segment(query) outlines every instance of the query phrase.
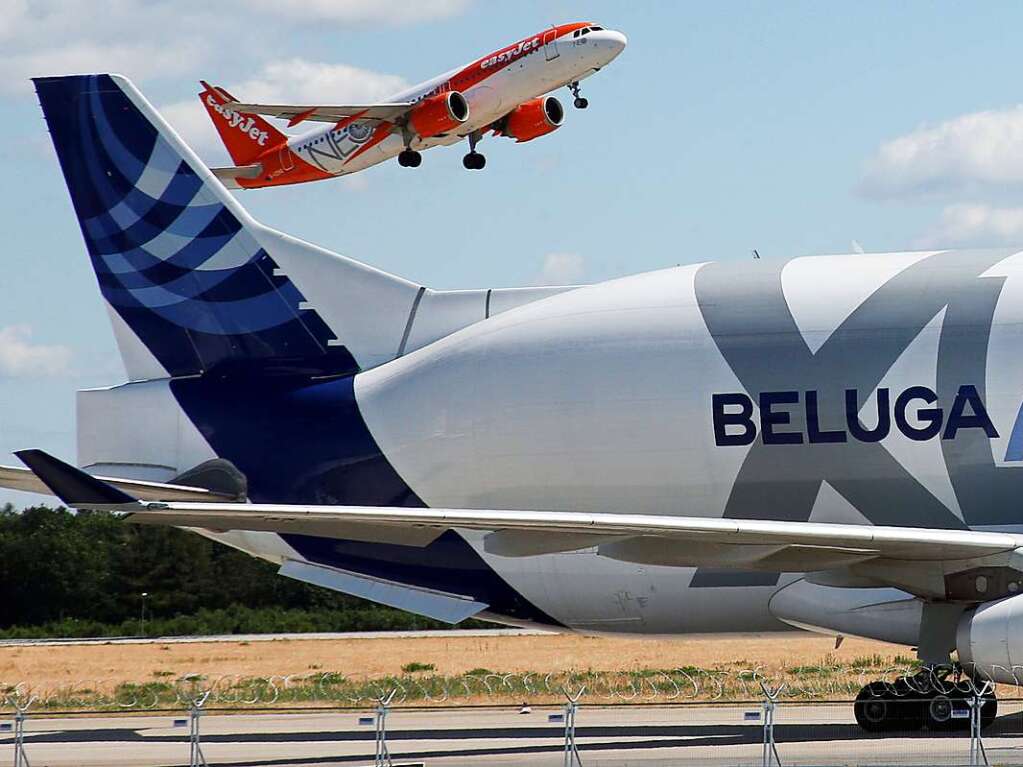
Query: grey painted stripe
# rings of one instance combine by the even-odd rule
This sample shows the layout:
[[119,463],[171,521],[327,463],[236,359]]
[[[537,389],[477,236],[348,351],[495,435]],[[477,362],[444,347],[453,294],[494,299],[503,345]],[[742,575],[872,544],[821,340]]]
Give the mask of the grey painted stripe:
[[410,334],[416,313],[426,288],[421,286],[413,302],[396,357],[401,357],[405,352],[406,347]]

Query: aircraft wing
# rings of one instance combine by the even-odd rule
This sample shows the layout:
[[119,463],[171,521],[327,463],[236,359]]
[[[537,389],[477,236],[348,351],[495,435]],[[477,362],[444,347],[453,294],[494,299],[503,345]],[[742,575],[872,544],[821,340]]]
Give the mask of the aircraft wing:
[[523,557],[595,547],[601,556],[638,563],[682,567],[704,566],[776,572],[843,573],[931,598],[948,598],[957,582],[948,579],[981,566],[1022,569],[1015,550],[1023,545],[1023,535],[980,531],[742,519],[730,519],[620,513],[514,510],[497,510],[183,502],[142,502],[38,450],[17,453],[68,506],[121,512],[134,523],[228,530],[290,533],[425,546],[447,529],[480,531],[486,553],[508,557]]
[[287,119],[289,127],[308,120],[329,123],[363,121],[392,121],[408,112],[414,106],[414,102],[395,102],[352,105],[297,105],[244,103],[232,100],[223,106],[232,109],[242,114],[252,114]]

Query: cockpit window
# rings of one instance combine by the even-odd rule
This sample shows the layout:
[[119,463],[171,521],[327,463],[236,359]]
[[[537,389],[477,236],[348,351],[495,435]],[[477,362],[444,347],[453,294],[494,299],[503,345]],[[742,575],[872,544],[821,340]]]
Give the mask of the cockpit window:
[[595,25],[590,28],[593,31],[603,31],[603,28]]
[[585,28],[581,31],[581,35],[585,35],[589,33],[592,30],[589,28]]
[[575,30],[573,34],[573,38],[578,38],[580,35],[580,30]]

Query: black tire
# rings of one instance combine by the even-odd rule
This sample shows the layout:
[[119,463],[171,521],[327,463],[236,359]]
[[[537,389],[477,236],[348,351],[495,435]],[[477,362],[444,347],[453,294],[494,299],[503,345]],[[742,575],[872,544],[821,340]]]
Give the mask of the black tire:
[[485,168],[486,162],[486,158],[484,155],[477,153],[477,158],[475,162],[475,170],[481,170]]
[[961,721],[954,718],[955,712],[960,711],[965,704],[960,698],[953,698],[941,692],[930,697],[924,710],[925,724],[930,731],[945,730],[953,728],[955,722]]
[[417,151],[411,151],[409,158],[409,167],[417,168],[421,165],[422,159],[422,155]]
[[474,154],[470,153],[463,156],[463,167],[468,170],[472,170],[474,164],[473,159],[473,155]]
[[580,109],[586,109],[588,106],[588,100],[583,97],[576,97],[574,100],[574,104],[575,108]]
[[886,731],[890,725],[889,716],[891,706],[888,701],[889,693],[887,686],[882,682],[873,682],[862,688],[858,694],[854,703],[854,715],[857,723],[864,731],[874,733]]

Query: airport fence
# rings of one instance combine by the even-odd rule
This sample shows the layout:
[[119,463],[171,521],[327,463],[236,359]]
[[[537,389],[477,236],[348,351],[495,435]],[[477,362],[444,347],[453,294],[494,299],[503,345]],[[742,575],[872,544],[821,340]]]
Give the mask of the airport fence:
[[[472,712],[487,708],[520,726],[481,733],[480,738],[506,738],[512,730],[537,765],[627,764],[718,765],[1023,765],[1023,699],[1002,697],[998,715],[981,737],[980,705],[988,684],[965,675],[933,677],[894,668],[883,684],[890,689],[888,718],[897,723],[891,732],[864,732],[853,720],[852,702],[863,686],[879,678],[862,667],[851,673],[796,667],[769,675],[757,668],[710,673],[693,668],[623,673],[584,672],[503,674],[486,671],[456,676],[411,671],[401,676],[369,678],[332,672],[264,677],[188,675],[146,684],[86,680],[44,688],[23,683],[1,685],[4,708],[13,721],[0,724],[0,746],[6,729],[11,735],[16,767],[26,765],[33,738],[26,738],[26,721],[75,714],[188,714],[174,723],[189,727],[190,764],[205,764],[200,718],[213,713],[335,712],[359,726],[375,725],[376,764],[399,764],[404,757],[402,745],[420,717],[438,715],[453,728],[463,728]],[[904,723],[920,717],[923,705],[905,685],[931,683],[951,700],[943,722],[909,726]],[[420,745],[414,755],[447,753]],[[444,738],[442,728],[419,739]],[[607,761],[610,754],[621,754],[621,762]],[[658,762],[657,753],[672,754]]]

